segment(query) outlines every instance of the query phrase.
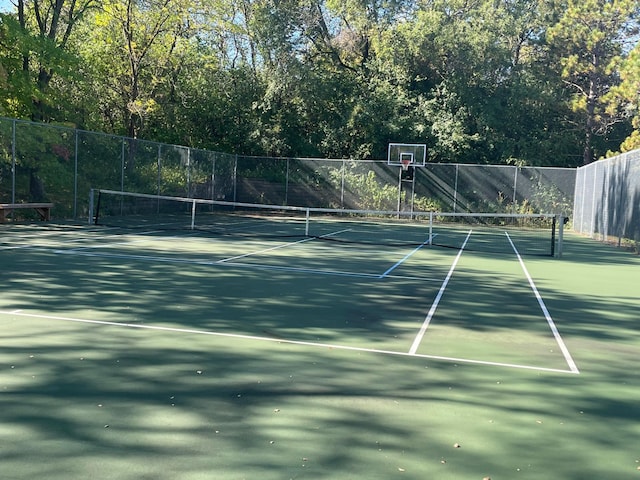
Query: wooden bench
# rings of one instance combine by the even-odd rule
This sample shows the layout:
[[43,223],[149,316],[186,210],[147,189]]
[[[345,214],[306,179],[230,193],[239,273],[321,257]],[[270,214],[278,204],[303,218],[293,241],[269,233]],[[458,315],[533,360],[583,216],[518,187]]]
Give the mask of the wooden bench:
[[0,223],[4,222],[8,214],[10,214],[13,210],[22,209],[34,209],[39,215],[41,220],[46,221],[51,219],[50,212],[53,207],[53,203],[10,203],[6,204],[0,204]]

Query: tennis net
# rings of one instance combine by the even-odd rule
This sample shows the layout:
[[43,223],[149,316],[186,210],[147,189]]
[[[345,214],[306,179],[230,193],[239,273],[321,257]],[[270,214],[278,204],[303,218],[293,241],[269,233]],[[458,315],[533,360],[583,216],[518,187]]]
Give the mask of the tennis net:
[[426,245],[449,248],[457,248],[494,254],[517,252],[524,255],[542,255],[553,256],[561,250],[561,223],[554,214],[511,214],[379,211],[267,205],[134,193],[109,190],[93,190],[90,201],[92,222],[96,225],[153,231],[187,231],[195,234],[200,232],[213,235],[280,237],[308,237],[326,241],[347,243],[405,247]]

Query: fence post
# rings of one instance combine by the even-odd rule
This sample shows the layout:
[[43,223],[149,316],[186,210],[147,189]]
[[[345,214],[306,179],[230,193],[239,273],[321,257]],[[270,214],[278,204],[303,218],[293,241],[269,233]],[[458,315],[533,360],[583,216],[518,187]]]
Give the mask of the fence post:
[[285,191],[284,206],[288,205],[288,194],[289,186],[290,166],[290,158],[286,158],[286,172],[285,187]]
[[74,199],[73,214],[73,218],[76,219],[77,217],[78,190],[78,128],[74,129],[75,139],[75,143],[74,150],[75,148],[74,157]]
[[516,213],[517,189],[518,177],[520,172],[520,168],[519,166],[515,166],[514,181],[513,189],[512,208],[512,213]]
[[[602,240],[606,242],[609,236],[609,229],[610,207],[609,195],[611,182],[612,168],[612,162],[608,161],[606,165],[606,169],[605,182],[603,182],[603,191],[602,195],[603,199],[602,204],[602,236],[603,236]],[[617,203],[615,198],[614,200],[614,205]],[[618,237],[620,241],[620,237],[618,236]],[[620,235],[620,232],[617,233]]]
[[15,118],[12,122],[12,169],[11,167],[12,175],[12,191],[11,202],[14,203],[16,202],[15,194],[16,186],[16,122]]
[[589,233],[591,238],[594,238],[596,228],[595,224],[596,216],[596,192],[598,173],[598,162],[595,165],[595,172],[593,182],[592,198],[591,217],[591,224]]
[[211,174],[211,200],[215,200],[215,194],[216,172],[216,160],[217,154],[213,152],[211,166],[212,167]]
[[188,198],[192,198],[194,197],[194,193],[192,188],[191,173],[192,168],[191,165],[191,148],[187,146],[187,166],[186,164],[187,172],[187,192]]
[[238,158],[238,154],[235,154],[234,157],[233,179],[233,201],[236,202],[237,196],[237,174]]
[[125,175],[125,137],[122,137],[121,152],[121,191],[124,191]]
[[341,208],[345,208],[344,201],[345,178],[345,170],[346,168],[345,161],[343,158],[342,162],[341,173],[341,203],[340,201]]
[[453,206],[453,212],[455,213],[457,210],[457,200],[458,182],[459,168],[459,164],[455,164],[455,180],[454,185]]
[[159,195],[162,193],[161,190],[161,167],[162,169],[161,162],[161,144],[158,144],[157,161],[157,190],[156,194]]

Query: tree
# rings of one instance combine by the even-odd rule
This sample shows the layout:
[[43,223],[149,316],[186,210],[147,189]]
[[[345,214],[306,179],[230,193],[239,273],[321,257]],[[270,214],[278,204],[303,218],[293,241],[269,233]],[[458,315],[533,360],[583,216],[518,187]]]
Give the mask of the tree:
[[[412,100],[414,132],[424,139],[434,160],[457,162],[502,163],[509,162],[544,164],[559,156],[558,145],[559,129],[555,120],[565,112],[556,109],[561,91],[554,85],[558,82],[548,67],[541,39],[546,28],[547,4],[528,0],[486,0],[471,2],[460,0],[431,0],[418,3],[420,8],[402,22],[397,22],[383,34],[379,55],[389,80],[402,86]],[[560,142],[570,148],[572,142]]]
[[615,123],[621,121],[621,117],[607,107],[606,98],[611,89],[619,83],[618,68],[625,41],[629,35],[640,6],[636,0],[568,0],[566,10],[557,23],[549,29],[547,39],[557,55],[562,68],[561,77],[573,93],[571,107],[581,121],[584,138],[583,143],[583,163],[587,164],[595,160],[594,143],[594,136],[606,134]]
[[621,144],[619,150],[625,152],[640,148],[640,42],[629,53],[627,57],[623,60],[620,66],[620,76],[621,80],[620,84],[611,89],[610,93],[606,96],[607,106],[607,114],[631,118],[631,123],[632,131],[624,140]]
[[0,99],[0,115],[16,117],[29,116],[30,112],[31,101],[36,91],[35,87],[31,82],[23,68],[23,54],[31,49],[33,40],[29,34],[22,29],[16,19],[11,15],[0,14],[0,89],[4,92]]
[[71,121],[80,126],[140,138],[254,155],[384,158],[388,142],[427,143],[432,160],[453,162],[574,165],[613,143],[599,134],[610,132],[614,121],[628,129],[632,86],[611,96],[620,80],[631,85],[635,76],[621,43],[633,25],[635,12],[632,0],[597,0],[557,2],[518,0],[101,0],[54,0],[14,0],[24,7],[0,28],[0,82],[9,94],[0,100],[5,112],[27,112],[32,118]]
[[25,76],[32,78],[34,83],[33,108],[31,115],[32,119],[39,120],[48,120],[56,109],[55,100],[50,97],[50,84],[56,74],[70,75],[73,70],[73,62],[72,57],[68,55],[67,46],[74,29],[86,13],[97,5],[98,0],[17,0],[17,19],[22,30],[31,36],[31,48],[26,48],[21,51],[22,67]]
[[[3,15],[0,41],[3,45],[2,63],[7,90],[4,100],[4,110],[13,115],[43,121],[63,121],[68,119],[69,113],[61,103],[56,88],[51,88],[55,81],[64,78],[70,78],[76,63],[74,57],[66,50],[72,32],[84,13],[94,5],[94,0],[72,1],[58,0],[51,2],[36,0],[18,0],[15,14]],[[16,172],[26,172],[28,197],[33,200],[40,200],[49,196],[44,185],[53,183],[51,179],[42,180],[50,170],[50,160],[60,157],[57,153],[47,149],[48,141],[43,137],[34,143],[32,151],[27,154],[19,154],[16,160]],[[57,148],[60,144],[54,143]]]
[[160,99],[171,95],[176,74],[182,66],[181,58],[190,34],[190,23],[189,10],[192,4],[190,0],[111,0],[103,3],[100,11],[95,13],[81,43],[78,48],[93,79],[93,94],[99,97],[102,116],[112,129],[120,130],[131,138],[138,138],[147,120],[157,113]]

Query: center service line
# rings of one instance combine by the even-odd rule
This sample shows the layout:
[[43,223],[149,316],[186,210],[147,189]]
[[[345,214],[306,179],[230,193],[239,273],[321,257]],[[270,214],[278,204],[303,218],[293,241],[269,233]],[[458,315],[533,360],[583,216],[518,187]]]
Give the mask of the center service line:
[[472,230],[470,230],[453,263],[436,297],[424,321],[420,330],[416,336],[412,345],[408,353],[414,356],[422,340],[430,322],[438,306],[444,292],[451,278],[459,260],[470,237]]
[[248,253],[227,258],[219,260],[215,263],[221,263],[230,262],[234,260],[251,256],[283,248],[286,248],[298,244],[308,242],[314,240],[318,238],[323,238],[328,237],[342,233],[351,229],[342,230],[326,234],[319,237],[310,237],[300,240],[294,242],[290,242],[282,244],[272,247],[261,250]]
[[385,278],[389,274],[415,253],[427,244],[431,243],[431,241],[433,237],[429,235],[429,238],[424,242],[400,260],[386,271],[378,277],[381,278]]

